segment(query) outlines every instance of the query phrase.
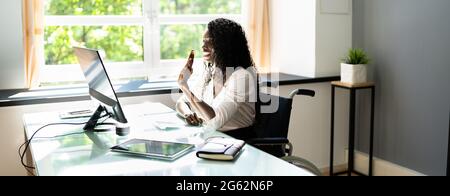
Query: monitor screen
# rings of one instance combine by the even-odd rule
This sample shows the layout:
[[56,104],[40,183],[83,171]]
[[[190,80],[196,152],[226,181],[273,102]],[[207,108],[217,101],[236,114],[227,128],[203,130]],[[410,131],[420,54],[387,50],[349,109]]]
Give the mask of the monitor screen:
[[112,114],[114,119],[122,123],[127,123],[126,119],[116,95],[104,65],[102,59],[98,50],[74,47],[74,52],[78,59],[80,65],[82,69],[88,83],[89,89],[89,93],[92,98],[97,101],[102,105]]

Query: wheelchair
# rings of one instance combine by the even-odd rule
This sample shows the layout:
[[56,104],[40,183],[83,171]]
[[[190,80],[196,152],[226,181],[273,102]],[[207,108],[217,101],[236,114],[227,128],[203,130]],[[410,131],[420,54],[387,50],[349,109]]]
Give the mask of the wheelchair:
[[[288,139],[288,133],[292,107],[293,99],[296,95],[314,97],[315,95],[315,91],[304,89],[297,89],[290,93],[288,98],[259,93],[257,105],[256,123],[253,127],[253,132],[256,137],[246,139],[246,142],[251,145],[301,168],[305,169],[315,175],[321,176],[322,172],[311,162],[300,157],[292,156],[293,150],[293,146]],[[265,106],[271,107],[271,105],[279,106],[275,111],[266,113],[260,109]]]

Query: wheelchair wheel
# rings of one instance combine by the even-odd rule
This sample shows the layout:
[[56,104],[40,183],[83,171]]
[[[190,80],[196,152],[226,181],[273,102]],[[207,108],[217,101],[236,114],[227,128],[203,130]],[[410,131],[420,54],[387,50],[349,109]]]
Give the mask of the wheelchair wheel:
[[314,164],[307,160],[299,157],[289,156],[280,158],[296,166],[304,169],[308,171],[317,176],[321,176],[322,174],[322,173]]

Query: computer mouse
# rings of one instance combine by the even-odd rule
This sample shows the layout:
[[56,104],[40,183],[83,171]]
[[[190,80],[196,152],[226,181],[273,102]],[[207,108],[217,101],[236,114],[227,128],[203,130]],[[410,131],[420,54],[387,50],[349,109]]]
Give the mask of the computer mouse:
[[118,125],[120,124],[116,125],[116,135],[121,136],[127,136],[130,132],[130,127],[126,125]]

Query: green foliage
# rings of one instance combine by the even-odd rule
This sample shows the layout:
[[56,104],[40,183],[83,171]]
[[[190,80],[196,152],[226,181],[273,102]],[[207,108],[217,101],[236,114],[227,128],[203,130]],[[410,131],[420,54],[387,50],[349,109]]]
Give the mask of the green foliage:
[[48,15],[142,15],[142,0],[46,0],[45,5],[45,14]]
[[103,49],[106,53],[108,61],[118,62],[137,61],[143,61],[143,32],[142,27],[138,26],[73,26],[69,27],[65,26],[51,26],[45,28],[45,60],[47,65],[76,64],[77,62],[76,57],[73,55],[72,46],[81,46],[91,48]]
[[370,60],[367,55],[364,51],[365,50],[359,49],[350,49],[347,56],[344,60],[345,63],[350,64],[356,65],[359,64],[367,64],[371,61]]
[[[44,39],[45,43],[45,64],[50,65],[76,64],[77,60],[72,51],[72,46],[79,46],[104,50],[107,56],[106,60],[112,62],[144,61],[144,46],[143,38],[144,34],[142,26],[46,26]],[[46,15],[73,15],[77,16],[88,15],[127,15],[142,16],[142,2],[151,0],[46,0],[45,7],[45,11]],[[185,59],[191,49],[201,52],[201,45],[202,37],[207,25],[162,25],[160,29],[160,41],[161,59]],[[241,0],[160,0],[160,14],[239,14],[241,9]]]
[[201,50],[203,33],[204,33],[207,25],[162,25],[161,28],[161,59],[183,59],[187,58],[189,51],[193,50],[197,51],[197,55]]
[[241,0],[160,0],[160,13],[163,14],[240,14],[241,8]]

